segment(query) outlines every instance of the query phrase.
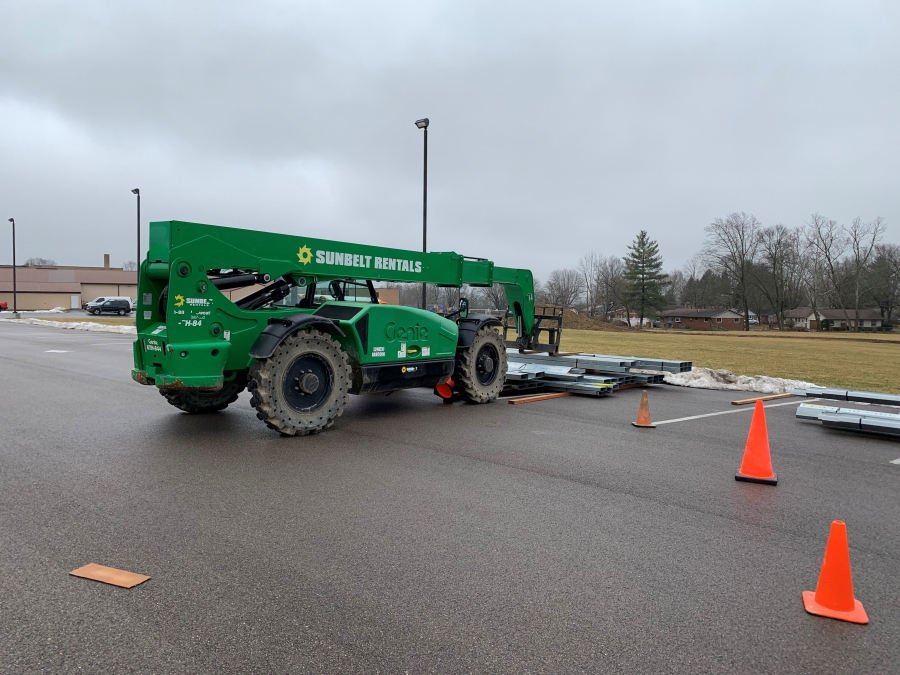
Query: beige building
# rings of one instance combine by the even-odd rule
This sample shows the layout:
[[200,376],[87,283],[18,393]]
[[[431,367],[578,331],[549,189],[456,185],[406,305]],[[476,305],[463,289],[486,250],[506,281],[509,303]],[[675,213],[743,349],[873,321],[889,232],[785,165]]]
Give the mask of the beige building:
[[[109,254],[104,254],[104,267],[48,266],[16,267],[17,293],[17,305],[19,310],[45,310],[60,307],[67,309],[79,309],[86,302],[102,296],[128,297],[137,300],[136,272],[109,267]],[[13,277],[11,265],[0,266],[0,302],[7,302],[9,310],[13,310]],[[378,288],[379,299],[389,304],[399,304],[399,289]],[[223,292],[233,301],[258,290],[260,285]]]
[[[103,267],[52,266],[16,267],[17,295],[18,310],[43,310],[56,308],[77,309],[84,303],[101,296],[116,296],[137,298],[137,272],[110,267],[109,254],[105,254]],[[0,301],[8,303],[9,310],[13,309],[13,270],[11,265],[2,265],[0,269]]]

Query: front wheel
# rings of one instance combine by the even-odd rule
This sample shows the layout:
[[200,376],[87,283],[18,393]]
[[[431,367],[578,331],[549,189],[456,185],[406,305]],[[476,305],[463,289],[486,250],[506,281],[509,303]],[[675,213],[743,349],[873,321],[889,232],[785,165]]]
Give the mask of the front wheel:
[[470,346],[457,354],[455,374],[453,378],[463,399],[472,403],[488,403],[498,398],[502,390],[508,368],[508,360],[504,343],[498,332],[489,326],[483,326],[478,332]]
[[257,411],[257,417],[282,435],[297,436],[315,434],[332,426],[348,401],[352,372],[347,354],[329,334],[313,329],[288,336],[275,350],[270,358],[260,360],[251,368],[249,389],[254,393],[250,403]]
[[160,393],[170,404],[183,411],[190,414],[201,414],[219,411],[224,409],[231,403],[235,401],[247,385],[247,376],[245,371],[237,374],[233,380],[226,382],[220,390],[214,392],[200,391],[187,389],[183,390],[170,390],[160,389]]

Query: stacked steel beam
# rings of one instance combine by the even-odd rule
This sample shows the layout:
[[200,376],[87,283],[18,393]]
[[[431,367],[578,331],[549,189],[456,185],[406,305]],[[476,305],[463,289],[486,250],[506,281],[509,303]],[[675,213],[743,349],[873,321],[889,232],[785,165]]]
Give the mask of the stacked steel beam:
[[810,398],[815,398],[882,405],[900,406],[900,395],[896,395],[881,393],[829,388],[816,388],[806,389],[796,389],[791,393],[796,396],[804,396]]
[[900,414],[876,411],[834,407],[807,403],[803,403],[797,408],[796,415],[798,419],[819,421],[825,426],[831,428],[890,436],[900,438]]
[[685,372],[691,369],[691,362],[672,361],[590,354],[573,354],[554,356],[542,353],[523,353],[513,349],[508,349],[509,370],[507,374],[504,391],[515,392],[537,389],[544,389],[552,391],[566,391],[581,395],[602,396],[626,385],[661,384],[664,376],[661,372],[651,373],[634,372],[636,370],[650,370],[668,372]]

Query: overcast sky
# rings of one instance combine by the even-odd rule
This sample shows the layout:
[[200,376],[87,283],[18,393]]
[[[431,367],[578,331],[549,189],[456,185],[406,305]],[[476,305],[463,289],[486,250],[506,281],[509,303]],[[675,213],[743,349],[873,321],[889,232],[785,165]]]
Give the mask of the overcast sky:
[[[764,224],[801,225],[815,210],[837,220],[886,218],[889,241],[900,242],[900,142],[900,2],[893,0],[583,2],[372,0],[335,2],[205,0],[168,2],[2,0],[0,4],[0,213],[17,220],[18,258],[49,257],[61,264],[99,264],[107,251],[116,265],[135,257],[134,186],[142,190],[143,221],[177,219],[416,249],[421,246],[422,136],[413,121],[429,116],[429,248],[491,258],[503,266],[530,267],[542,279],[554,268],[573,266],[585,251],[621,255],[640,228],[658,240],[668,269],[682,265],[702,244],[704,226],[734,210],[752,213]],[[9,236],[0,234],[0,263],[11,261]]]

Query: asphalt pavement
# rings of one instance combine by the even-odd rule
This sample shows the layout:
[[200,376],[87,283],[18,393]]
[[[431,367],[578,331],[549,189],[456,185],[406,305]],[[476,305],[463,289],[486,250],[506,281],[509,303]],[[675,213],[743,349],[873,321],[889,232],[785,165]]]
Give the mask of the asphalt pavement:
[[[427,390],[355,398],[331,430],[311,438],[282,438],[257,420],[246,393],[224,413],[191,417],[168,405],[155,389],[131,381],[131,339],[125,336],[0,323],[0,673],[900,673],[900,483],[900,442],[833,431],[794,419],[794,405],[774,405],[766,411],[778,487],[735,482],[752,410],[729,406],[735,394],[661,386],[648,388],[655,421],[730,411],[647,430],[631,427],[642,390],[624,391],[603,399],[572,397],[522,405],[444,405]],[[847,522],[856,596],[865,605],[871,624],[862,626],[811,616],[802,609],[801,590],[814,590],[832,519]],[[69,571],[92,562],[152,576],[150,581],[129,590],[68,576]]]

